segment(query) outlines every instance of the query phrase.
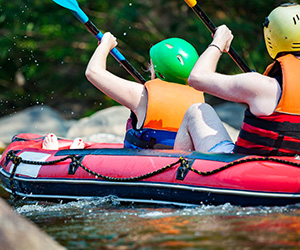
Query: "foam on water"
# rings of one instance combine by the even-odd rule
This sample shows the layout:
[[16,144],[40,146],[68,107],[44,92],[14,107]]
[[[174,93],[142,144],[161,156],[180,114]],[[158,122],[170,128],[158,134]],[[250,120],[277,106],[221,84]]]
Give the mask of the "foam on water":
[[121,205],[117,196],[107,196],[101,198],[86,200],[71,201],[66,203],[60,202],[62,203],[37,202],[29,204],[28,203],[16,205],[16,212],[25,216],[61,213],[62,212],[71,214],[80,211],[86,211],[92,213],[94,208],[107,208],[111,207],[122,210],[122,213],[131,214],[131,210],[140,217],[149,218],[153,218],[173,216],[203,216],[212,215],[235,216],[260,215],[276,213],[285,213],[293,211],[300,208],[300,203],[295,205],[291,205],[280,207],[265,207],[261,206],[255,207],[246,207],[234,206],[229,203],[217,206],[211,205],[205,205],[189,208],[149,205],[134,203],[127,205]]
[[66,211],[72,212],[73,211],[77,211],[83,209],[87,211],[91,208],[100,207],[104,207],[108,205],[118,206],[120,204],[116,196],[107,196],[102,198],[94,199],[89,200],[89,199],[84,200],[72,201],[66,203],[60,202],[60,203],[38,202],[28,205],[30,204],[20,205],[22,206],[17,205],[16,209],[16,212],[25,216],[37,215],[45,213],[53,212],[51,213]]

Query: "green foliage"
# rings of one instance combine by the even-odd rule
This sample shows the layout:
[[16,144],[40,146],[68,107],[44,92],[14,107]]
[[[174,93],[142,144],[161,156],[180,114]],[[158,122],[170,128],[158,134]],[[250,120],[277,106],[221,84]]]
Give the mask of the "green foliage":
[[[59,6],[52,1],[30,0],[16,0],[12,2],[0,0],[0,106],[1,110],[0,116],[17,111],[38,103],[44,103],[65,112],[66,117],[70,116],[75,118],[112,105],[117,104],[92,86],[86,79],[84,74],[87,63],[97,45],[97,40],[87,31],[86,27],[75,18],[70,11]],[[125,0],[105,1],[79,0],[79,5],[97,27],[103,32],[110,31],[118,38],[118,48],[126,58],[145,78],[150,79],[145,71],[149,60],[148,52],[151,45],[167,37],[180,37],[190,42],[195,46],[199,53],[203,52],[211,40],[211,35],[201,21],[186,4],[183,0],[164,1],[160,0]],[[202,8],[216,25],[226,24],[233,32],[235,38],[232,45],[239,54],[249,66],[261,73],[271,61],[265,50],[262,31],[262,23],[271,10],[284,1],[264,0],[241,1],[229,0],[204,0],[199,2]],[[226,54],[221,60],[218,66],[218,71],[230,74],[242,72]],[[114,73],[124,78],[133,79],[111,56],[108,61],[108,68]]]

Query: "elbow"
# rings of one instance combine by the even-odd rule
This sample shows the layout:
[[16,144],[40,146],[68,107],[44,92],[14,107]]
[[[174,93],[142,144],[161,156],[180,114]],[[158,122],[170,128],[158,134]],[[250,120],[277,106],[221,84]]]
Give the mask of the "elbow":
[[195,73],[192,71],[188,78],[188,82],[190,86],[196,89],[197,89],[202,86],[203,82],[203,80],[201,76],[204,74]]
[[188,82],[190,86],[194,87],[195,79],[194,75],[191,73],[188,78]]
[[90,80],[90,79],[93,74],[93,72],[88,66],[85,72],[85,75],[88,80]]
[[88,67],[85,72],[85,75],[87,79],[91,82],[92,82],[95,77],[95,75],[98,73],[92,69],[93,68]]

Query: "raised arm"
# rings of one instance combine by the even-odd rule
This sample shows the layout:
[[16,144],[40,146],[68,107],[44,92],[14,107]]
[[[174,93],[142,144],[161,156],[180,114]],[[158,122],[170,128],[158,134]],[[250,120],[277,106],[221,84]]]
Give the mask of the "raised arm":
[[230,46],[233,37],[230,30],[224,25],[218,27],[215,34],[212,42],[199,58],[194,67],[189,77],[189,84],[199,90],[229,101],[239,102],[247,104],[254,115],[268,115],[272,113],[276,107],[280,96],[281,90],[277,81],[273,78],[253,72],[234,75],[227,75],[216,73],[216,68],[219,60],[223,52],[227,52]]
[[87,68],[85,73],[87,78],[94,86],[107,95],[116,101],[125,106],[134,112],[138,117],[138,113],[142,113],[146,111],[147,96],[145,88],[142,84],[124,79],[117,76],[113,74],[106,69],[106,63],[107,57],[111,49],[115,47],[117,44],[116,38],[110,33],[108,32],[104,34],[104,35],[99,46],[96,49],[88,64]]

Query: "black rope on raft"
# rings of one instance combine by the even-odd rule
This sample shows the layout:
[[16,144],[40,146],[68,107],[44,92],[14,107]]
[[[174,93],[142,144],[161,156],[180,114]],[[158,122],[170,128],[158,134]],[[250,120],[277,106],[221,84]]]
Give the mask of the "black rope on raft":
[[[159,174],[171,168],[180,163],[180,167],[184,169],[188,169],[199,175],[203,176],[207,176],[215,174],[234,166],[249,162],[264,161],[268,161],[285,164],[286,165],[291,165],[296,167],[300,167],[300,163],[289,161],[271,157],[255,157],[238,160],[229,163],[219,168],[215,169],[211,171],[201,171],[197,170],[190,166],[188,160],[181,157],[175,162],[156,170],[139,176],[124,178],[119,178],[107,176],[103,175],[92,170],[83,165],[78,159],[75,155],[69,155],[65,157],[55,160],[45,162],[37,161],[25,160],[20,157],[16,155],[16,151],[9,151],[6,157],[6,162],[12,161],[14,163],[14,167],[10,176],[9,180],[11,188],[13,194],[15,194],[15,189],[13,181],[14,175],[15,177],[16,170],[20,163],[30,164],[37,165],[53,165],[64,161],[68,159],[72,159],[71,165],[76,165],[81,167],[85,171],[97,177],[101,178],[105,180],[119,182],[131,182],[136,181],[154,176]],[[72,167],[75,168],[75,166]]]
[[177,161],[173,163],[154,171],[150,172],[149,173],[134,177],[122,178],[118,178],[106,176],[95,172],[89,169],[83,165],[84,164],[79,163],[79,166],[89,173],[93,175],[109,181],[120,182],[130,182],[137,181],[139,180],[148,178],[159,174],[171,168],[184,160],[181,156],[180,159]]
[[249,162],[264,161],[268,161],[285,164],[286,165],[291,165],[296,167],[300,167],[300,163],[298,163],[290,161],[280,159],[271,157],[253,157],[251,158],[243,159],[234,161],[217,169],[211,171],[203,172],[197,170],[191,167],[188,167],[190,170],[200,175],[204,176],[208,176],[222,171],[234,166],[245,163]]
[[68,159],[72,159],[71,165],[74,167],[73,165],[77,165],[87,172],[97,177],[99,177],[106,180],[113,181],[124,182],[135,181],[148,178],[161,173],[171,168],[184,160],[181,156],[179,160],[173,163],[154,171],[139,176],[126,178],[117,178],[103,175],[92,170],[86,167],[81,163],[79,161],[75,155],[69,155],[65,157],[55,160],[45,162],[43,161],[37,161],[25,160],[18,156],[16,154],[14,151],[9,151],[6,157],[6,162],[12,161],[14,163],[14,167],[12,172],[10,176],[10,184],[13,191],[14,189],[13,178],[14,178],[16,170],[20,163],[36,165],[53,165],[64,161]]
[[50,161],[46,162],[34,161],[29,160],[25,160],[20,157],[16,155],[16,152],[12,150],[13,151],[9,151],[6,156],[6,161],[5,165],[7,165],[9,161],[13,161],[12,162],[14,165],[13,169],[10,175],[9,182],[11,187],[12,195],[15,196],[16,194],[16,188],[14,185],[14,181],[13,181],[17,168],[20,164],[21,163],[35,165],[53,165],[57,163],[62,162],[66,160],[71,158],[72,159],[76,156],[72,155],[69,155],[60,159]]

